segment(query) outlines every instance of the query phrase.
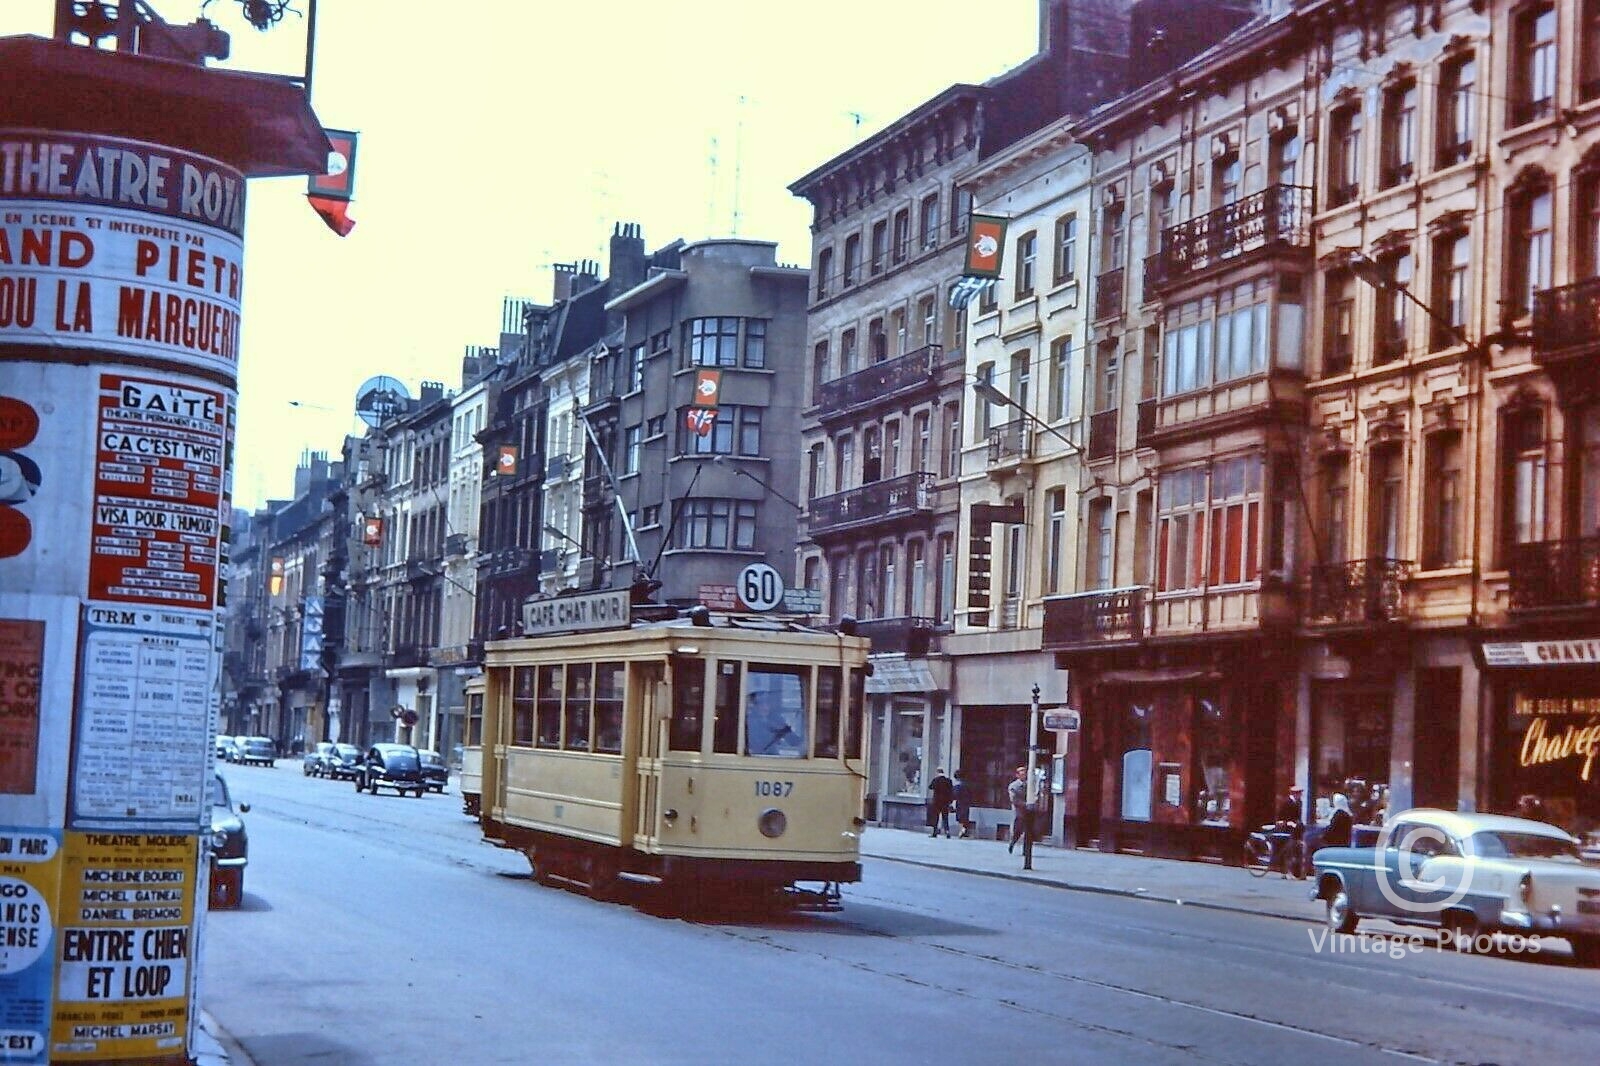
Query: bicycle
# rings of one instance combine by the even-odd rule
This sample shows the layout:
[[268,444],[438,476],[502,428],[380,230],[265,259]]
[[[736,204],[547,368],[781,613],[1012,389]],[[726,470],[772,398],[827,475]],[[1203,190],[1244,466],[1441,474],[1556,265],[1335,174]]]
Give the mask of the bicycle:
[[1286,877],[1292,876],[1303,880],[1306,876],[1306,855],[1303,840],[1299,839],[1291,829],[1280,823],[1250,833],[1244,845],[1243,866],[1255,877],[1263,877],[1272,870],[1277,869]]

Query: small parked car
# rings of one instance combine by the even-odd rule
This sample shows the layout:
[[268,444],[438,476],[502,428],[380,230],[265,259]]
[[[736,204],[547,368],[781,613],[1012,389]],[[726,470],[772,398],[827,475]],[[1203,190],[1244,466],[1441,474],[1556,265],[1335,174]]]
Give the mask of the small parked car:
[[259,765],[274,766],[277,752],[275,743],[268,737],[255,736],[242,738],[237,762],[246,765]]
[[449,769],[441,755],[437,752],[429,750],[419,751],[423,775],[429,790],[438,793],[443,793],[448,782]]
[[1325,901],[1328,927],[1334,932],[1352,933],[1364,916],[1406,924],[1432,926],[1462,939],[1495,932],[1566,937],[1579,964],[1600,967],[1600,867],[1583,861],[1577,840],[1556,826],[1523,818],[1416,808],[1391,817],[1372,846],[1320,848],[1312,858],[1317,883],[1312,898]]
[[220,774],[214,774],[211,815],[210,865],[208,904],[215,908],[237,908],[242,900],[243,876],[248,860],[248,841],[244,824],[239,815],[250,810],[248,803],[233,804],[226,782]]
[[375,795],[379,788],[393,788],[401,796],[409,791],[420,798],[428,788],[417,749],[408,745],[389,743],[374,744],[367,750],[360,770],[354,781],[357,791],[370,791]]
[[219,759],[226,759],[228,746],[232,738],[222,734],[218,734],[215,739],[214,748],[215,757]]
[[333,753],[324,761],[324,775],[334,779],[354,779],[359,772],[363,759],[361,749],[352,744],[344,743],[335,743]]
[[222,756],[226,762],[233,763],[238,762],[241,751],[241,743],[244,738],[240,736],[230,735],[219,737],[219,745],[222,751]]
[[304,776],[322,776],[327,773],[329,760],[333,757],[335,746],[332,742],[319,742],[306,750],[302,758],[302,771]]

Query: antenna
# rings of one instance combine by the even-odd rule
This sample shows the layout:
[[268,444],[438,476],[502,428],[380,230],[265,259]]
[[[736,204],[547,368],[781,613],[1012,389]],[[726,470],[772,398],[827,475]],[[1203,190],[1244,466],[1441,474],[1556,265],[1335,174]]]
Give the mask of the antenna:
[[714,134],[710,139],[709,158],[710,180],[710,186],[707,198],[707,236],[714,234],[716,226],[716,199],[719,161],[718,156],[719,141]]
[[748,98],[741,94],[738,99],[738,107],[736,118],[735,169],[734,177],[732,223],[732,236],[737,237],[739,233],[741,215],[740,200],[742,173],[742,155],[744,120],[744,108]]

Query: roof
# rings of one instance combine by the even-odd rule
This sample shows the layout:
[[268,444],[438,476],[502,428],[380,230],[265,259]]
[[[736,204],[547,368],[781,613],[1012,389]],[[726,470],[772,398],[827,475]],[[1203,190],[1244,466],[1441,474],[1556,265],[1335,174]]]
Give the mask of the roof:
[[948,107],[963,101],[983,99],[989,91],[986,86],[958,83],[947,88],[881,130],[858,142],[791,183],[788,187],[789,191],[798,196],[805,196],[807,191],[814,183],[859,158],[870,154],[882,143],[910,131]]
[[1477,832],[1519,833],[1571,840],[1570,834],[1556,826],[1543,822],[1511,816],[1465,812],[1455,812],[1429,808],[1415,808],[1389,817],[1387,825],[1414,821],[1427,823],[1439,827],[1455,837],[1466,837]]

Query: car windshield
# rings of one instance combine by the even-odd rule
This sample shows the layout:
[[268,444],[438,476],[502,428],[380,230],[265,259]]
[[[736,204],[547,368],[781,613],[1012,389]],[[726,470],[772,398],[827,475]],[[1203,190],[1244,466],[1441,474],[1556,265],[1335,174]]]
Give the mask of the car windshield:
[[338,755],[344,758],[355,758],[359,757],[360,753],[359,749],[352,745],[345,744],[341,744],[336,746],[335,750]]
[[1580,859],[1577,845],[1562,838],[1530,833],[1480,831],[1471,837],[1473,854],[1485,858],[1544,859]]
[[262,740],[251,740],[246,742],[246,747],[252,751],[260,751],[269,749],[271,745],[270,741]]

